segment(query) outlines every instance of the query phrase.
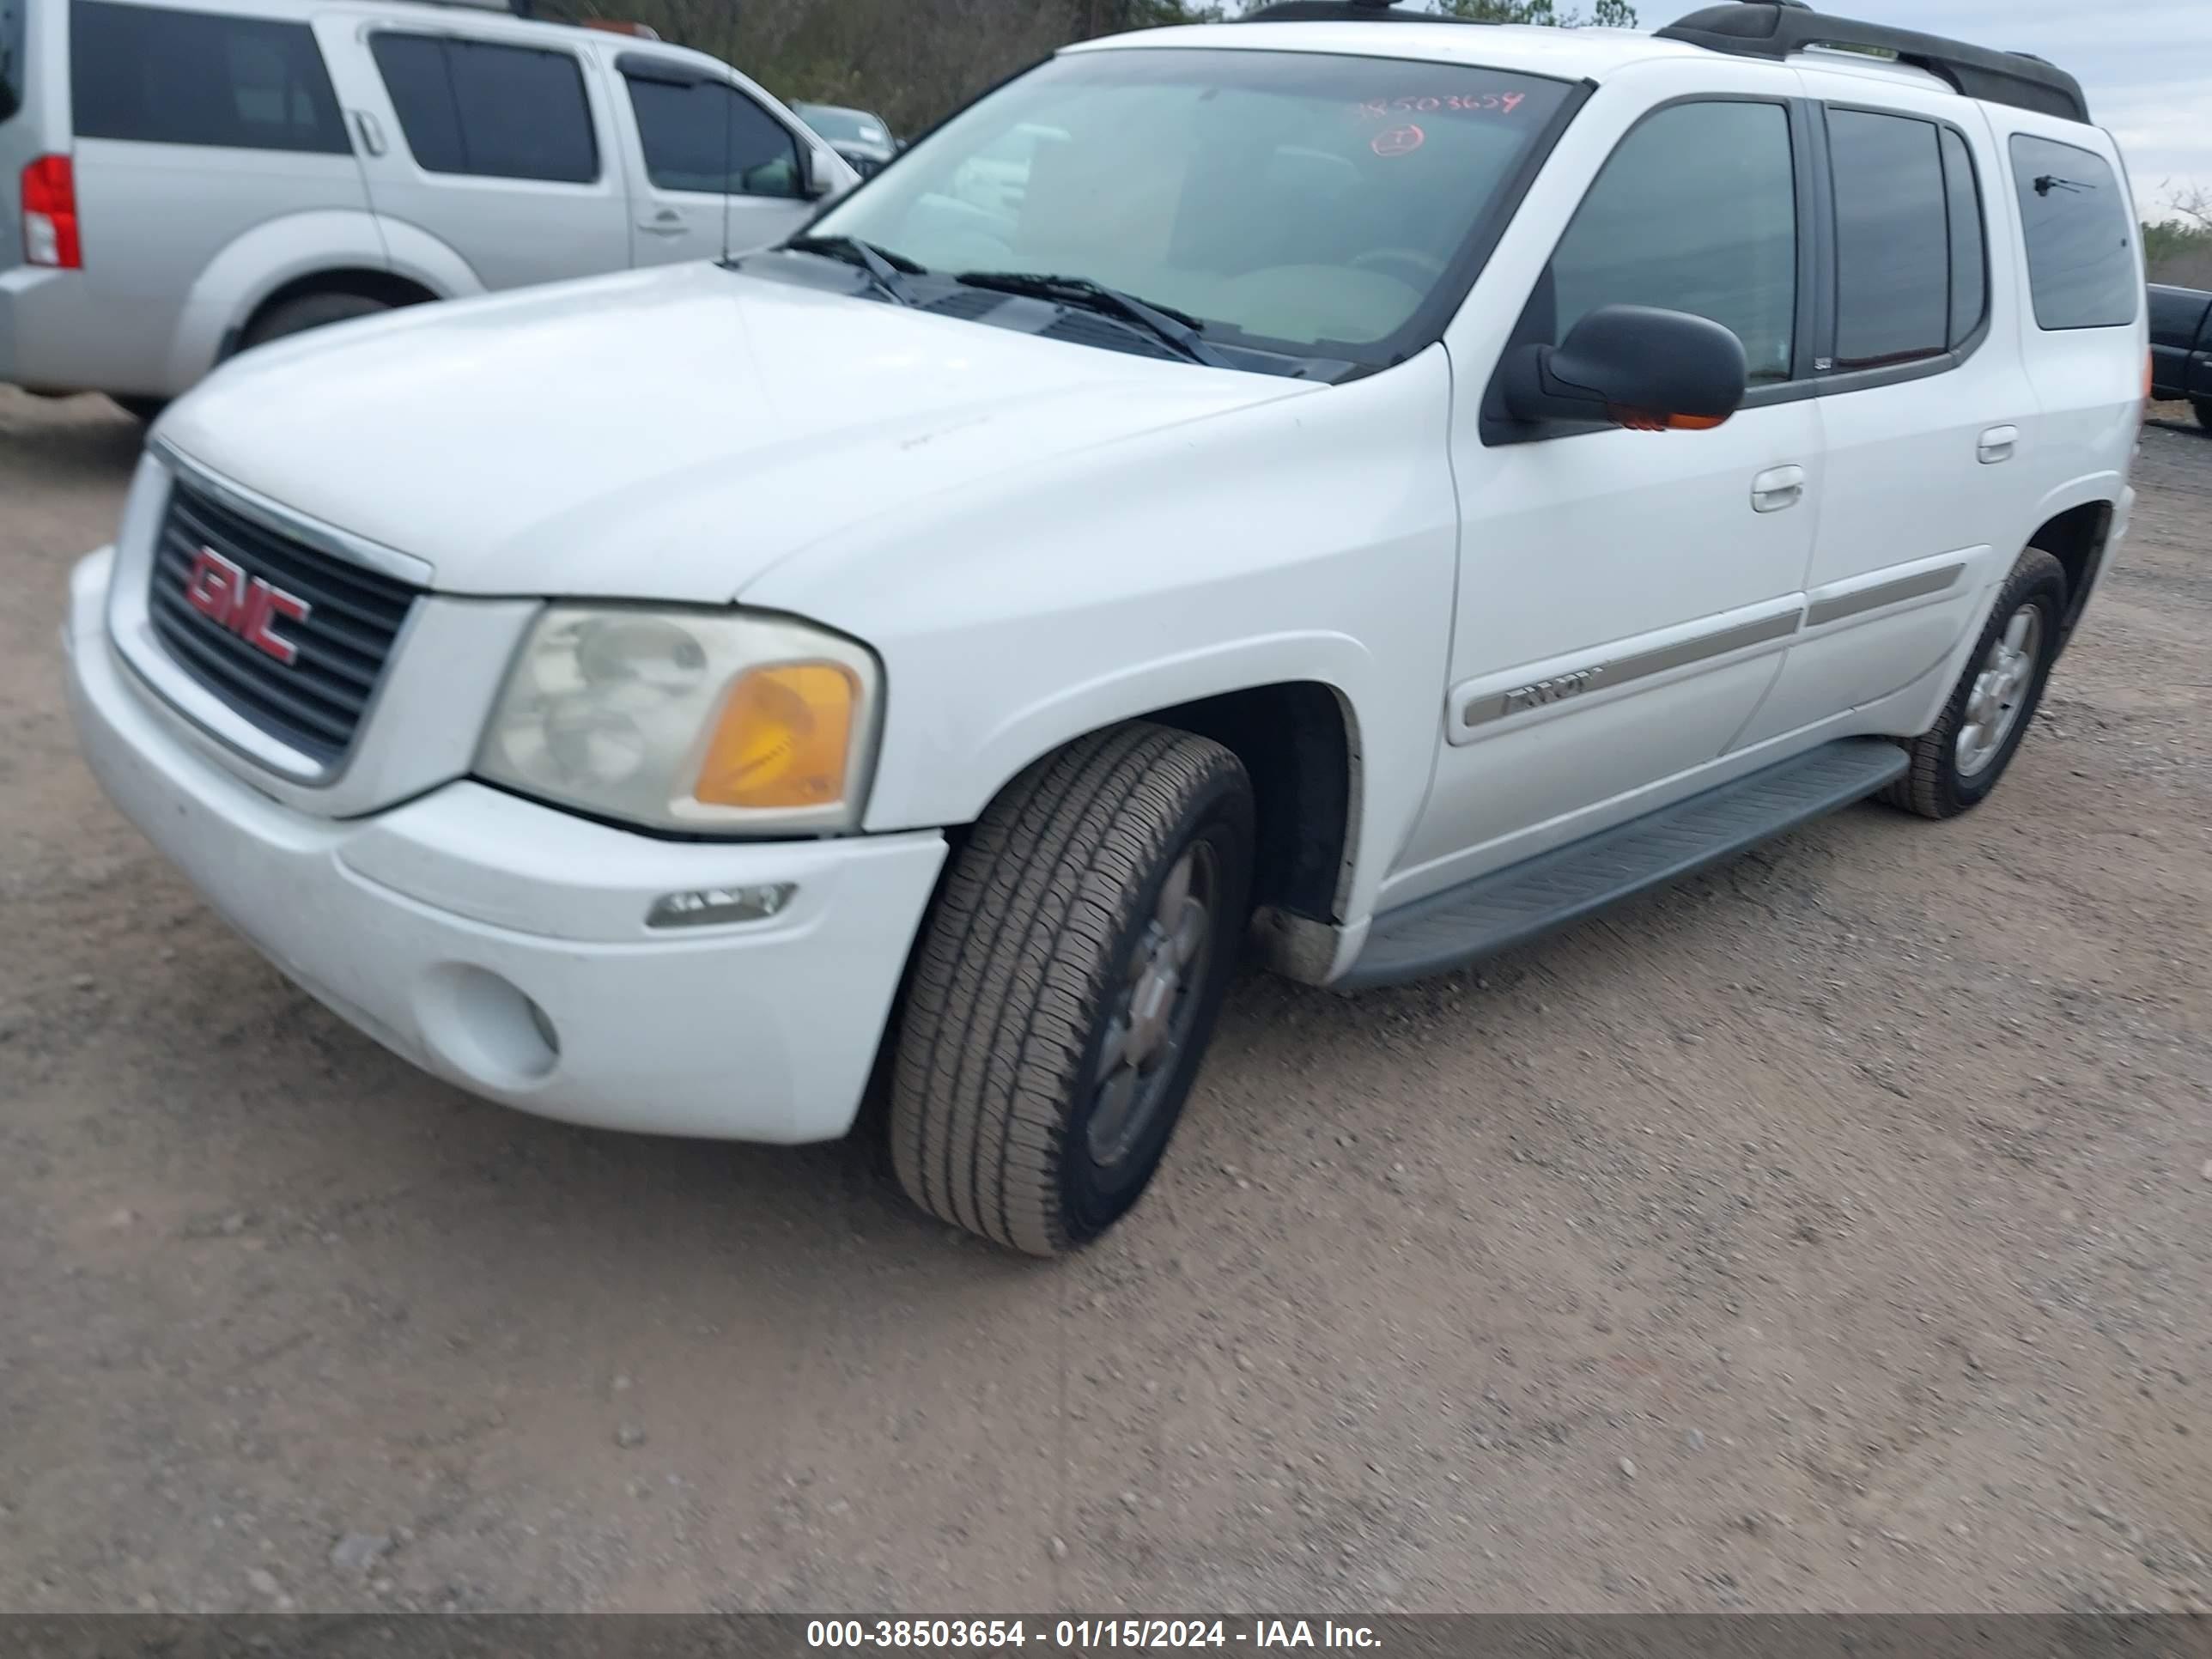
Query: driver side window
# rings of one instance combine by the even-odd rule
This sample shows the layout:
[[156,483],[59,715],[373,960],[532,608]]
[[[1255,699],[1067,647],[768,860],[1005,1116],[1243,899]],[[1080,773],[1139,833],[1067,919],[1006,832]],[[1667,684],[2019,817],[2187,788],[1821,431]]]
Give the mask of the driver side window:
[[1796,301],[1796,206],[1789,117],[1780,104],[1717,100],[1661,108],[1630,131],[1604,165],[1555,251],[1531,310],[1549,302],[1554,313],[1548,331],[1540,315],[1527,319],[1533,331],[1522,337],[1558,343],[1582,317],[1603,305],[1633,304],[1686,312],[1719,323],[1735,333],[1744,346],[1751,384],[1776,383],[1790,378]]

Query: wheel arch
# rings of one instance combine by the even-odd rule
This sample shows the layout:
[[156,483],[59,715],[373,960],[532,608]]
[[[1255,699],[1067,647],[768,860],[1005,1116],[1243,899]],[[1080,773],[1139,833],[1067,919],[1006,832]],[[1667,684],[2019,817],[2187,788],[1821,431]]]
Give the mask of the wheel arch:
[[1131,695],[1109,714],[1091,704],[1085,718],[1045,736],[1029,721],[1027,739],[1014,748],[992,744],[996,759],[964,824],[1037,760],[1109,727],[1139,720],[1210,738],[1236,754],[1253,781],[1256,822],[1254,938],[1269,965],[1293,978],[1322,983],[1334,972],[1344,925],[1353,906],[1355,876],[1362,854],[1367,788],[1358,698],[1341,681],[1306,674],[1231,685],[1163,701]]
[[174,395],[189,388],[230,353],[247,321],[273,293],[319,272],[340,271],[389,274],[391,262],[376,219],[364,210],[333,209],[289,214],[260,222],[224,244],[192,281],[172,344],[167,390]]
[[267,292],[227,335],[222,352],[225,358],[237,351],[256,325],[283,305],[311,295],[343,294],[356,295],[395,307],[433,301],[441,296],[419,283],[386,270],[351,266],[313,270],[292,279]]
[[2029,538],[2030,544],[2052,554],[2066,574],[2068,592],[2067,608],[2061,626],[2061,646],[2070,637],[2101,573],[2116,516],[2116,503],[2106,499],[2079,502],[2049,517]]

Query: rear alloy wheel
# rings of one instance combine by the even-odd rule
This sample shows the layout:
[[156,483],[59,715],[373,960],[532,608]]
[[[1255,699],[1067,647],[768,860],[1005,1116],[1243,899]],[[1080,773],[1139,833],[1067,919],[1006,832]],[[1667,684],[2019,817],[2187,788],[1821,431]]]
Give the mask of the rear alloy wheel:
[[1081,739],[1028,769],[989,805],[956,856],[923,935],[896,1044],[890,1121],[894,1164],[907,1194],[933,1215],[1001,1244],[1038,1255],[1054,1255],[1095,1237],[1133,1206],[1157,1168],[1183,1107],[1238,956],[1249,904],[1254,817],[1250,783],[1236,756],[1212,741],[1148,723],[1131,723]]
[[1934,727],[1905,744],[1912,760],[1906,774],[1885,789],[1881,799],[1906,811],[1936,820],[1956,816],[1978,804],[1992,791],[2021,743],[2038,707],[2057,649],[2067,599],[2066,576],[2056,557],[2033,546],[2024,551],[2004,585],[1960,679]]

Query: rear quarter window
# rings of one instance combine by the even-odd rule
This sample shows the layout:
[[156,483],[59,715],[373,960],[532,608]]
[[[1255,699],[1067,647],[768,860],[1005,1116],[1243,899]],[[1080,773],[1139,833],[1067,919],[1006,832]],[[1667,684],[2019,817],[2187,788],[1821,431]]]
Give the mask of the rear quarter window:
[[2085,149],[2027,134],[2011,138],[2010,149],[2037,324],[2046,331],[2133,324],[2142,294],[2133,250],[2133,221],[2119,179],[2104,158]]
[[347,153],[349,148],[325,65],[307,25],[208,12],[172,10],[94,0],[75,0],[70,8],[71,94],[76,137],[252,149]]

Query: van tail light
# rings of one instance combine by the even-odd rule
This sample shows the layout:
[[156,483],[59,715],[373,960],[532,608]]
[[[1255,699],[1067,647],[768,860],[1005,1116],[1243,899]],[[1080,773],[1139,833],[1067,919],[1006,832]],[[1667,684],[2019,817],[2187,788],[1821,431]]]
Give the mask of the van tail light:
[[52,155],[37,157],[25,167],[20,184],[26,261],[32,265],[74,270],[82,268],[82,249],[71,161],[67,155]]

